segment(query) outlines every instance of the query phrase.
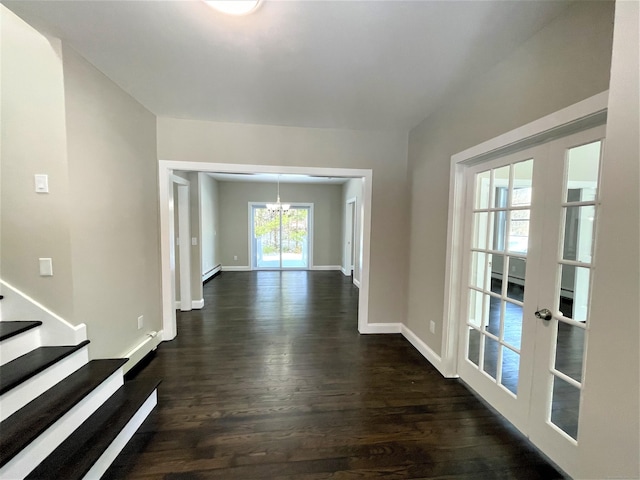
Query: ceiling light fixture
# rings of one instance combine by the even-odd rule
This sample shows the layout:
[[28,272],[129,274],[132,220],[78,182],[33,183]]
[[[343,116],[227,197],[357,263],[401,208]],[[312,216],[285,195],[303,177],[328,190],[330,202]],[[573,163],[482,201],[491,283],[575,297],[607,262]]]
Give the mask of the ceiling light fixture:
[[276,203],[272,203],[266,204],[267,209],[270,211],[276,212],[281,211],[287,211],[291,208],[289,204],[282,204],[280,198],[280,192],[279,188],[280,180],[280,175],[278,175],[277,186],[277,201]]
[[249,14],[257,9],[261,2],[261,0],[204,0],[208,5],[217,10],[224,13],[237,16]]

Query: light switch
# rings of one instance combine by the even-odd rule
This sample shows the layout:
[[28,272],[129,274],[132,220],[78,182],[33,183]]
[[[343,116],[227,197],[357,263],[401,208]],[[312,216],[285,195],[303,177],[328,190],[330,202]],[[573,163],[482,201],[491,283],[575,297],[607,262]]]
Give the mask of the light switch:
[[197,237],[192,237],[191,241],[191,245],[194,246],[198,245],[197,244]]
[[53,276],[52,265],[52,259],[50,258],[39,258],[40,272],[40,276]]
[[44,174],[37,174],[33,177],[35,177],[35,191],[38,193],[49,193],[48,182],[48,175]]

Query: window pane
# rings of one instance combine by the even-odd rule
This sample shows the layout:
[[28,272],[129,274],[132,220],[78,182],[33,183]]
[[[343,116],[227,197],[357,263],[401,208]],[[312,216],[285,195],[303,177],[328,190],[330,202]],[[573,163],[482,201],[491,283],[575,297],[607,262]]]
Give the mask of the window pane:
[[507,208],[508,198],[509,181],[510,165],[508,165],[503,167],[493,170],[493,176],[494,203],[493,208]]
[[519,354],[505,347],[501,347],[503,354],[502,360],[501,383],[509,390],[516,395],[519,376],[519,361],[520,357]]
[[521,306],[509,302],[505,302],[505,309],[504,320],[503,339],[505,343],[507,343],[515,348],[520,349],[521,346],[523,315],[523,310]]
[[470,289],[469,292],[469,308],[468,323],[478,328],[481,328],[483,312],[483,299],[484,295],[474,290]]
[[508,297],[522,302],[524,298],[526,271],[526,259],[515,257],[508,257],[508,280],[506,296]]
[[473,214],[474,220],[474,233],[472,241],[472,248],[483,249],[487,249],[487,232],[488,212],[481,212]]
[[482,252],[477,252],[473,251],[471,257],[471,274],[470,285],[484,290],[485,283],[486,271],[486,253]]
[[513,187],[511,199],[511,206],[526,206],[531,204],[533,163],[533,159],[532,159],[514,164],[514,170]]
[[565,207],[565,227],[564,236],[563,259],[579,261],[585,263],[591,263],[593,243],[595,210],[595,206],[585,206],[581,207]]
[[483,370],[495,379],[497,375],[498,351],[499,347],[499,343],[494,340],[489,338],[485,336],[485,348],[484,355]]
[[490,185],[490,171],[486,171],[476,175],[476,184],[474,208],[477,209],[486,209],[489,207]]
[[488,254],[488,264],[490,279],[489,278],[491,291],[502,296],[503,290],[504,266],[504,256],[499,254]]
[[[601,140],[585,145],[568,149],[568,161],[567,183],[565,187],[565,198],[569,201],[593,201],[596,197],[601,145]],[[577,199],[575,192],[570,195],[570,190],[578,190]]]
[[493,250],[500,251],[504,251],[505,247],[506,231],[506,225],[507,213],[505,210],[490,212],[489,237],[488,244]]
[[572,385],[561,379],[554,376],[552,398],[551,421],[562,430],[574,439],[577,440],[580,399],[580,390]]
[[585,329],[559,321],[558,322],[555,368],[559,371],[579,382],[582,382],[582,374],[584,353],[585,341]]
[[494,336],[498,337],[500,332],[501,315],[502,305],[503,301],[499,298],[491,296],[488,296],[489,304],[489,313],[485,327],[486,331],[491,332]]
[[528,249],[529,231],[529,226],[530,210],[526,209],[527,210],[515,210],[510,212],[511,216],[511,219],[509,227],[509,231],[508,250],[512,252],[526,254]]
[[589,287],[590,269],[583,267],[577,267],[570,265],[561,265],[561,289],[558,309],[563,316],[579,321],[585,322],[587,319],[589,300]]
[[479,331],[472,328],[469,329],[468,350],[468,359],[476,365],[479,366],[479,350],[481,335]]

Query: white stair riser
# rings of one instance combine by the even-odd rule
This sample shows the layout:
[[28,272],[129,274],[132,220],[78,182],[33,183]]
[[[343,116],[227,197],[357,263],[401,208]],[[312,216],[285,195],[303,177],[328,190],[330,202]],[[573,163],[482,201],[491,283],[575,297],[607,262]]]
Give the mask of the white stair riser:
[[122,368],[120,368],[49,428],[8,463],[0,471],[0,478],[24,478],[62,442],[123,385],[123,375]]
[[141,425],[151,412],[157,403],[157,390],[154,391],[143,404],[120,433],[113,441],[85,476],[84,480],[93,480],[101,478],[106,471],[126,445]]
[[39,327],[36,327],[2,341],[0,349],[0,365],[4,365],[9,362],[41,346]]
[[7,392],[0,397],[0,421],[4,420],[31,401],[84,365],[88,362],[88,350],[86,346],[61,360],[33,377]]

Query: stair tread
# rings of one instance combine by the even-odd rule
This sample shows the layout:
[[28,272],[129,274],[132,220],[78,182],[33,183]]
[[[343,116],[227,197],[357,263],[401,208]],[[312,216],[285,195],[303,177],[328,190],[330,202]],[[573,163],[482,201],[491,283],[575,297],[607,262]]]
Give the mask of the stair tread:
[[81,349],[90,342],[86,340],[77,345],[69,346],[39,347],[28,353],[0,367],[0,395],[3,394],[49,367],[64,358]]
[[0,423],[0,468],[4,465],[48,428],[52,425],[110,376],[126,363],[127,359],[104,359],[91,361]]
[[2,341],[12,337],[26,331],[39,326],[42,325],[42,321],[0,321],[0,341]]
[[160,379],[141,379],[128,382],[122,387],[44,460],[25,478],[29,479],[50,478],[63,478],[67,480],[83,478],[112,442],[122,430],[160,383]]

